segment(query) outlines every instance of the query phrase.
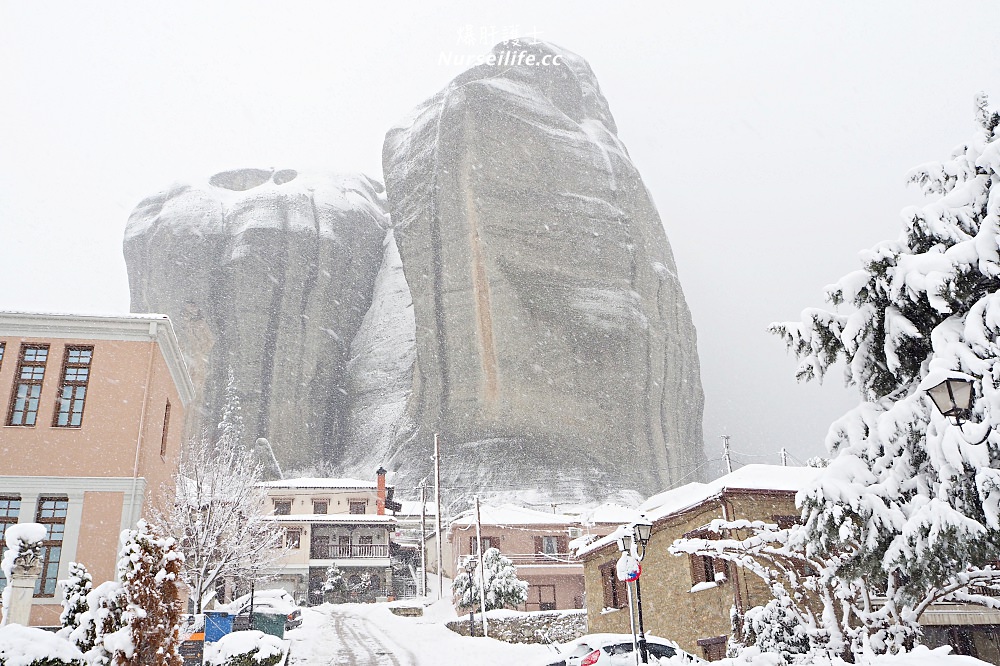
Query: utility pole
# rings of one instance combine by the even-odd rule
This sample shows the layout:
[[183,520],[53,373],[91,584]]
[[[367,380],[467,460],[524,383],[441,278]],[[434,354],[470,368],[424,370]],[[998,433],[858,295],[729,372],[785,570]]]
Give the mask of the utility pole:
[[729,445],[730,435],[722,435],[723,443],[723,455],[725,463],[727,473],[733,473],[732,464],[730,453],[730,443]]
[[426,477],[421,480],[419,487],[421,494],[421,505],[420,556],[421,578],[421,596],[426,597],[427,593],[426,549]]
[[443,598],[442,539],[441,513],[442,513],[440,476],[440,454],[439,437],[438,433],[434,433],[434,457],[435,495],[436,510],[435,515],[436,543],[436,553],[438,588],[438,599]]
[[480,595],[482,615],[483,631],[483,636],[488,637],[485,600],[486,592],[484,561],[482,543],[481,527],[480,506],[479,498],[477,495],[475,499],[477,544],[479,565],[480,581]]
[[780,450],[780,454],[781,464],[783,466],[787,466],[787,452],[786,450],[783,446]]

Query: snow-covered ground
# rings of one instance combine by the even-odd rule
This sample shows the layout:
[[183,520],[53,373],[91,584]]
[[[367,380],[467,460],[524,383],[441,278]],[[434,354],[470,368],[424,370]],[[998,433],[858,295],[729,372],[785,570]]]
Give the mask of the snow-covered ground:
[[[390,604],[328,604],[303,610],[303,625],[285,634],[291,641],[291,666],[328,666],[332,664],[347,666],[453,666],[473,664],[477,666],[541,666],[559,659],[554,649],[543,645],[514,645],[488,638],[461,636],[448,629],[445,623],[456,618],[455,611],[447,600],[426,606],[423,617],[400,617],[389,611]],[[921,647],[906,655],[881,657],[864,663],[868,666],[986,666],[986,662],[969,657],[949,655],[947,647],[933,650]],[[721,666],[775,666],[781,663],[774,655],[749,653],[740,658],[715,662]],[[848,666],[839,660],[815,662],[815,666]]]
[[472,664],[479,666],[533,666],[558,659],[553,649],[540,645],[514,645],[488,638],[461,636],[448,629],[444,623],[457,617],[448,600],[425,607],[423,617],[400,617],[390,612],[388,604],[328,604],[303,610],[303,626],[286,633],[291,642],[291,666],[328,666],[332,663],[359,666],[371,664],[392,664],[396,666],[442,666]]

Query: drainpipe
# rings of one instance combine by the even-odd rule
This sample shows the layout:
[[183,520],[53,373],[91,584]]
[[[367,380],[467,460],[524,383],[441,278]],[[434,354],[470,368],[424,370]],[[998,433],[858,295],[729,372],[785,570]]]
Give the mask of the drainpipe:
[[156,344],[157,322],[151,321],[149,328],[150,341],[146,377],[143,392],[143,397],[136,443],[131,488],[129,512],[129,528],[137,520],[136,509],[136,502],[137,484],[141,447],[143,440],[152,370],[154,354]]

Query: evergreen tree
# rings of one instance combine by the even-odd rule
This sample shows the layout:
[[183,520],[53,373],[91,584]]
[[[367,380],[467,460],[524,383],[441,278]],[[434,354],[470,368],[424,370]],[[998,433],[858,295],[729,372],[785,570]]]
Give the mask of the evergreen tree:
[[348,592],[348,585],[341,570],[334,564],[327,569],[324,584],[322,589],[325,594],[333,598],[335,602],[341,602],[345,600]]
[[[79,626],[82,614],[88,610],[87,597],[93,587],[92,577],[83,564],[75,562],[69,562],[69,577],[61,582],[62,610],[60,617],[61,630],[59,634],[69,639],[74,630]],[[83,652],[92,647],[92,643],[87,644],[76,644]]]
[[[524,603],[527,599],[528,583],[518,580],[516,572],[516,568],[510,559],[502,555],[497,548],[489,548],[483,554],[483,563],[486,593],[485,598],[486,610],[515,607]],[[481,579],[479,570],[474,570],[471,575],[464,570],[455,577],[452,587],[453,591],[458,597],[457,606],[464,611],[475,611],[481,608],[480,597]]]
[[[990,112],[984,94],[976,98],[976,133],[944,162],[923,164],[907,176],[934,200],[924,206],[904,210],[905,225],[898,239],[884,242],[861,255],[862,267],[825,290],[832,309],[806,309],[800,322],[771,325],[800,359],[798,378],[821,380],[835,362],[844,361],[847,384],[857,387],[864,402],[832,425],[827,440],[832,460],[816,483],[802,494],[805,526],[792,535],[791,545],[832,568],[823,574],[840,581],[838,595],[850,612],[838,614],[837,626],[853,643],[853,650],[895,651],[919,637],[918,618],[936,600],[970,601],[998,609],[1000,599],[979,593],[1000,588],[995,564],[1000,557],[1000,353],[1000,138],[996,131],[1000,115]],[[958,374],[973,379],[976,399],[969,421],[960,429],[937,413],[923,390],[935,379]],[[875,609],[870,599],[886,595],[886,605]]]
[[182,660],[179,653],[180,641],[178,626],[180,619],[179,596],[179,574],[183,556],[178,550],[172,538],[159,536],[155,530],[144,521],[139,521],[137,529],[128,531],[118,561],[118,577],[124,588],[125,611],[122,620],[132,640],[122,641],[116,649],[116,666],[181,666]]

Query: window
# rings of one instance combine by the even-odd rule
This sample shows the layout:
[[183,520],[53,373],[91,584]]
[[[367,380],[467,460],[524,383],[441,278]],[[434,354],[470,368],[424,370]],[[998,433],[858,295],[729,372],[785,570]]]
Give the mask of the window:
[[5,347],[5,342],[0,342],[0,367],[2,367],[2,363]]
[[82,347],[68,346],[65,351],[63,364],[62,377],[58,394],[57,409],[54,419],[53,427],[80,427],[82,423],[82,418],[90,373],[90,366],[93,355],[93,347]]
[[40,396],[48,353],[48,345],[24,345],[21,349],[21,356],[17,371],[7,425],[33,427],[36,422]]
[[715,582],[718,580],[724,580],[726,576],[726,562],[720,559],[696,555],[691,555],[690,559],[692,578],[692,583],[695,584],[706,582]]
[[550,554],[548,555],[564,554],[568,553],[568,541],[566,537],[562,536],[542,536],[540,537],[535,537],[535,553]]
[[366,512],[367,501],[361,500],[362,501],[353,500],[349,500],[349,514],[365,514]]
[[[500,540],[498,536],[482,536],[482,544],[483,552],[491,548],[496,548],[500,551]],[[477,539],[474,535],[469,538],[469,553],[474,555],[478,554],[478,548]]]
[[168,433],[170,416],[171,406],[170,402],[168,400],[165,405],[161,438],[160,451],[160,455],[161,457],[166,455]]
[[313,500],[313,514],[327,514],[329,506],[329,500]]
[[[0,495],[0,555],[5,550],[4,543],[5,531],[8,526],[17,523],[19,514],[21,501],[19,496]],[[0,591],[6,586],[7,581],[6,577],[0,574]]]
[[526,604],[526,609],[531,610],[549,611],[556,610],[556,600],[555,585],[532,585],[529,589],[528,600]]
[[35,521],[46,526],[47,530],[46,538],[43,542],[42,555],[42,573],[35,585],[35,597],[53,597],[55,592],[68,506],[68,497],[39,497]]
[[274,515],[291,515],[291,509],[292,501],[288,499],[273,499],[274,511]]
[[285,533],[285,543],[287,548],[294,549],[299,549],[300,547],[302,530],[298,528],[288,528]]
[[720,636],[718,637],[698,639],[697,644],[702,647],[705,659],[709,661],[716,661],[722,659],[726,656],[726,648],[727,636]]
[[351,536],[339,536],[338,547],[338,557],[351,557]]
[[617,574],[617,560],[613,560],[600,566],[599,570],[602,582],[605,608],[619,609],[627,607],[627,592],[625,586],[625,582],[618,579]]

